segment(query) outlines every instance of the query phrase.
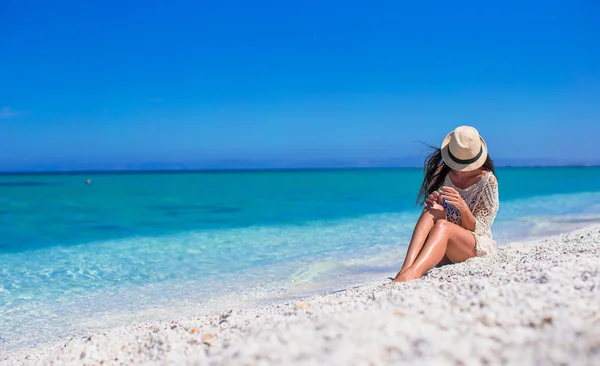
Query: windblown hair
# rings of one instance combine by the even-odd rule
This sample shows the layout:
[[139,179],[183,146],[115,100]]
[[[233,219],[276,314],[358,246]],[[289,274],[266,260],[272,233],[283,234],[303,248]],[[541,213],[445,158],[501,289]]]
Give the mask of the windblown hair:
[[[423,205],[427,197],[433,192],[441,187],[448,173],[450,172],[451,168],[444,163],[442,158],[441,149],[435,147],[429,146],[433,151],[426,157],[424,165],[424,178],[417,197],[417,205]],[[488,156],[482,167],[485,171],[491,171],[495,176],[495,170],[493,160]]]

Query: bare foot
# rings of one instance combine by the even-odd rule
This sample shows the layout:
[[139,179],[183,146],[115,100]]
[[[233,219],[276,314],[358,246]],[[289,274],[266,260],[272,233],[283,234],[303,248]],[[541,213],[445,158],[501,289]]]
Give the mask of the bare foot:
[[397,278],[405,272],[409,267],[405,268],[404,267],[397,273],[396,278]]
[[409,269],[400,272],[393,281],[394,282],[405,282],[417,279],[421,277],[419,274],[409,268]]

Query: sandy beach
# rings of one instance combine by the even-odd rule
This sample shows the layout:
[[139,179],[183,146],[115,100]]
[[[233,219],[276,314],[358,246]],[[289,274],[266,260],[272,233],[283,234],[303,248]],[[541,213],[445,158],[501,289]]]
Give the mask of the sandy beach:
[[219,314],[152,324],[135,324],[48,347],[2,355],[0,361],[2,365],[27,364],[75,365],[86,364],[120,365],[125,364],[252,365],[378,365],[393,364],[426,365],[600,365],[600,226],[595,226],[532,243],[514,243],[500,249],[496,255],[432,270],[423,279],[402,284],[380,281],[325,295],[321,295],[259,309],[236,309]]

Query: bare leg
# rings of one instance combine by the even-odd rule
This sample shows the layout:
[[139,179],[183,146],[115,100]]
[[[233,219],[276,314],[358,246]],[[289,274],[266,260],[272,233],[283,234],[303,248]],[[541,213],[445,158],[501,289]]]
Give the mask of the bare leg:
[[446,257],[452,263],[457,263],[467,260],[475,255],[476,240],[473,234],[467,230],[457,225],[444,220],[437,220],[426,242],[421,251],[412,265],[397,277],[394,281],[399,282],[404,282],[419,278],[425,273],[439,263]]
[[445,254],[443,258],[436,266],[437,267],[441,267],[447,265],[452,264],[452,263]]
[[437,204],[432,207],[426,207],[423,211],[415,227],[403,265],[397,276],[410,267],[416,259],[422,248],[428,236],[436,221],[441,219],[445,219],[446,215],[442,205]]

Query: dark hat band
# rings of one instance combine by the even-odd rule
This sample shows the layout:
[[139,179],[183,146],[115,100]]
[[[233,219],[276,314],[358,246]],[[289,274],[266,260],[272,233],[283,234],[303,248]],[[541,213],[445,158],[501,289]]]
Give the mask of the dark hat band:
[[448,149],[448,154],[451,159],[456,163],[458,164],[462,164],[466,165],[471,164],[475,162],[482,156],[483,152],[483,146],[481,146],[480,151],[476,156],[470,159],[460,159],[454,156],[450,150],[449,146]]

